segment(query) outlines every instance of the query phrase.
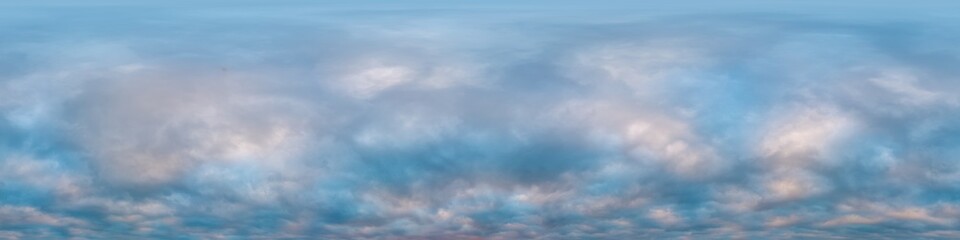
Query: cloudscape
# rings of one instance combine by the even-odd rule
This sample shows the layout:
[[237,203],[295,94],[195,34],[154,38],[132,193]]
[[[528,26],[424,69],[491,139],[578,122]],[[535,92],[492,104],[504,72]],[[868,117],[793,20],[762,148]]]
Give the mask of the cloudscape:
[[960,4],[944,1],[681,1],[223,1],[12,1],[0,3],[0,239],[960,239],[960,43]]

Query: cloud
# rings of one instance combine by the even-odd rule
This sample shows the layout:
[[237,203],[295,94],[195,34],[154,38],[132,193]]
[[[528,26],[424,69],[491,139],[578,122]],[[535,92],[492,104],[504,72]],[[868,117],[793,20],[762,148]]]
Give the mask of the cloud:
[[960,121],[958,55],[950,20],[933,21],[925,15],[837,14],[808,15],[810,8],[724,6],[707,12],[687,7],[639,17],[629,3],[616,3],[624,9],[573,11],[554,5],[511,11],[413,6],[335,7],[305,3],[287,3],[268,6],[186,7],[159,4],[156,11],[146,12],[134,6],[74,8],[14,7],[30,14],[3,15],[0,46],[0,239],[64,238],[121,238],[458,239],[811,238],[951,238],[960,211],[954,198],[960,176]]

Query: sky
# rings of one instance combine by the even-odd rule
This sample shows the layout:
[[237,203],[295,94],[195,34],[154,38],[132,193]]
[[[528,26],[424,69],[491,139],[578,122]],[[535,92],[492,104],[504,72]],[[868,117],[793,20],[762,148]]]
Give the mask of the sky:
[[11,1],[0,2],[0,239],[960,239],[960,36],[960,3],[943,1],[645,1],[150,1]]

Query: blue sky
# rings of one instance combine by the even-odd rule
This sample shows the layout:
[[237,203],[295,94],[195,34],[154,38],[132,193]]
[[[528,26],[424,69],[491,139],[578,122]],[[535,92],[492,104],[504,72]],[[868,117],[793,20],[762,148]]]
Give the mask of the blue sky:
[[0,3],[0,239],[764,239],[960,239],[960,44],[956,3],[929,1],[770,2],[766,1],[596,2],[282,1],[128,3],[118,1],[15,1]]

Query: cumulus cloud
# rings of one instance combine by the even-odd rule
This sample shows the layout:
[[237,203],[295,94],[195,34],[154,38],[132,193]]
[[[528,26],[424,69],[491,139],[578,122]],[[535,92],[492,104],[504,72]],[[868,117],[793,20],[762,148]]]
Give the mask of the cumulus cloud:
[[157,9],[149,12],[138,4],[105,2],[85,7],[52,1],[0,9],[0,57],[0,239],[74,238],[83,239],[147,238],[416,239],[537,239],[922,238],[945,239],[957,237],[960,130],[960,53],[954,19],[930,6],[901,9],[897,17],[879,14],[891,10],[878,5],[875,14],[847,8],[825,13],[815,5],[733,4],[704,9],[674,5],[646,8],[629,3],[573,11],[569,2],[539,6],[490,2],[463,7],[421,2],[405,6],[291,2],[270,5],[207,3],[189,7],[174,4],[146,4]]

